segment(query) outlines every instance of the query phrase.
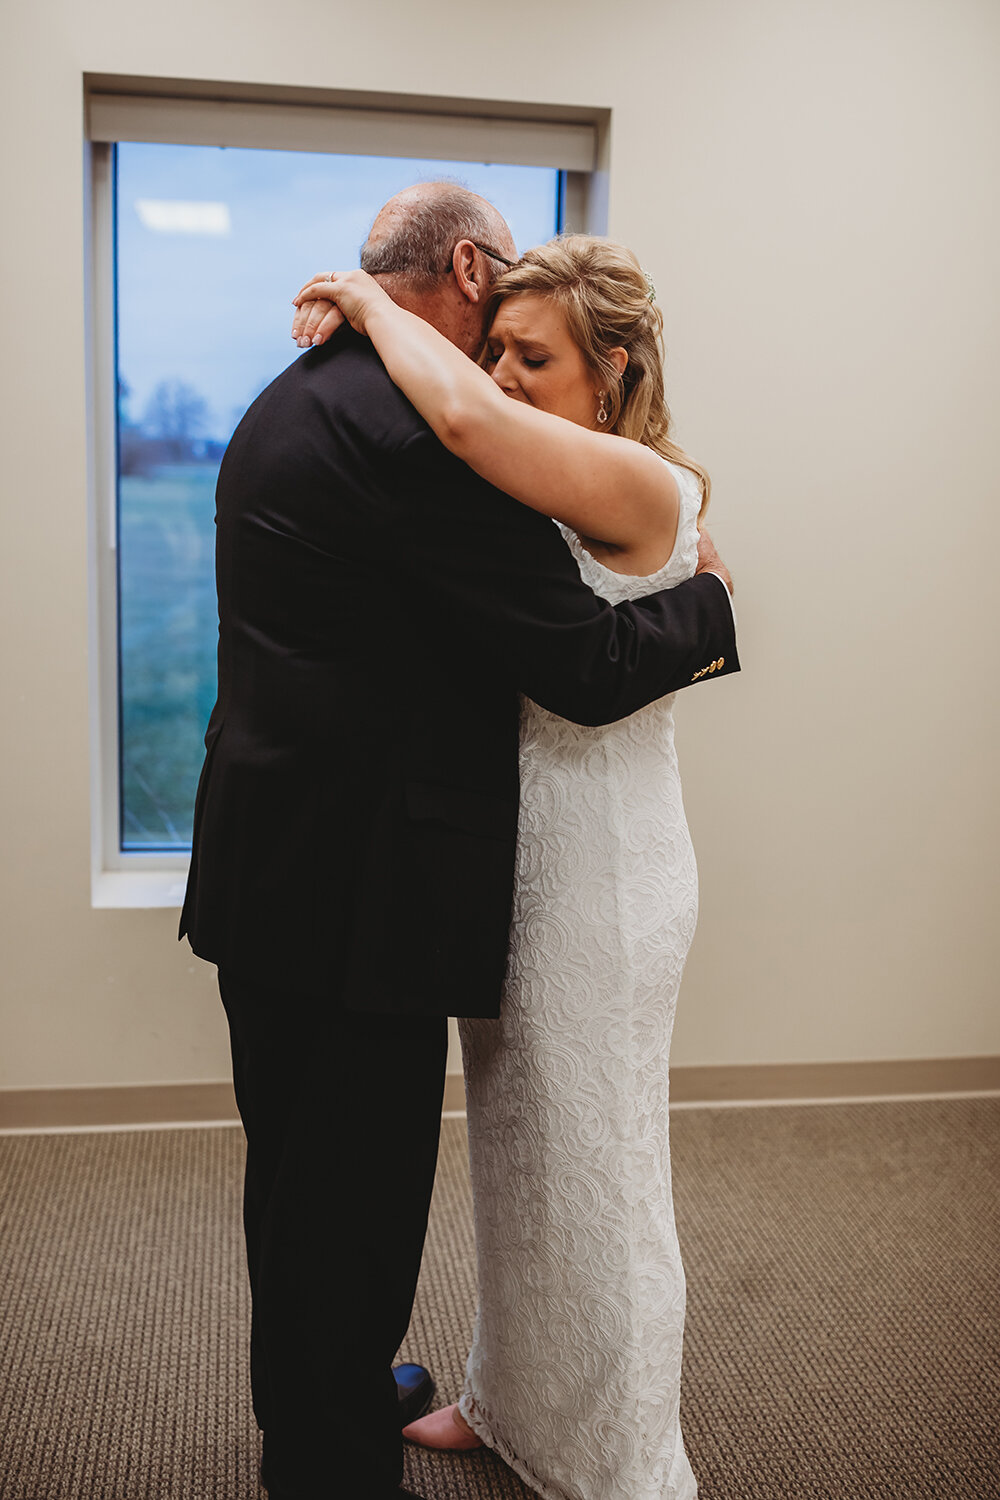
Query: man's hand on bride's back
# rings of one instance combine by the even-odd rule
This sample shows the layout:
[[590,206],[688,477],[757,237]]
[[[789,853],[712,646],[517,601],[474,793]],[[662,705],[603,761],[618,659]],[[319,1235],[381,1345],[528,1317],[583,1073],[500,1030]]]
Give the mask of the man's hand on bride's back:
[[372,305],[387,295],[373,278],[359,270],[345,272],[320,273],[305,285],[293,300],[296,311],[292,331],[292,338],[303,348],[324,343],[346,320],[359,332],[364,333],[366,317]]
[[722,561],[708,532],[701,529],[699,533],[697,574],[705,572],[714,572],[722,578],[731,594],[733,593],[733,582],[728,569]]

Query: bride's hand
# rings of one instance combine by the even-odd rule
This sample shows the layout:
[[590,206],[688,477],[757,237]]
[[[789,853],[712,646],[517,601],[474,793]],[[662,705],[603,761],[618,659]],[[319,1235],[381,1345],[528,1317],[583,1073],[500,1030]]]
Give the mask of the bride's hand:
[[365,333],[368,313],[380,300],[387,300],[387,295],[373,278],[359,270],[340,273],[334,272],[318,275],[305,285],[293,301],[297,311],[293,323],[292,336],[302,348],[324,343],[346,319],[358,332]]

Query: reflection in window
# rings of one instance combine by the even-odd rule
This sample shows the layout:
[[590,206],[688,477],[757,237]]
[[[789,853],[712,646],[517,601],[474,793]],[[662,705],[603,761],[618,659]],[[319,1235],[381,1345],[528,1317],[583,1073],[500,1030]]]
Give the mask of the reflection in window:
[[116,148],[116,291],[117,299],[119,655],[121,848],[126,851],[183,850],[190,846],[193,800],[203,753],[204,728],[215,697],[217,624],[214,578],[214,491],[219,462],[233,429],[252,400],[298,352],[289,339],[293,291],[318,270],[357,265],[358,250],[378,206],[405,185],[430,178],[453,177],[492,200],[504,214],[520,247],[540,243],[557,231],[558,173],[552,169],[193,146],[121,144]]

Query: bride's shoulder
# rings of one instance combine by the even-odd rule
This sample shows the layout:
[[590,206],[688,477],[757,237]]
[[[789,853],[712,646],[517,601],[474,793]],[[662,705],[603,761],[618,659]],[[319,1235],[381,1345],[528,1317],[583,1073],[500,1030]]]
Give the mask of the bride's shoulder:
[[674,503],[681,492],[683,470],[667,459],[653,447],[630,439],[618,438],[618,453],[623,458],[627,457],[627,471],[634,480],[641,480],[648,489],[668,495]]

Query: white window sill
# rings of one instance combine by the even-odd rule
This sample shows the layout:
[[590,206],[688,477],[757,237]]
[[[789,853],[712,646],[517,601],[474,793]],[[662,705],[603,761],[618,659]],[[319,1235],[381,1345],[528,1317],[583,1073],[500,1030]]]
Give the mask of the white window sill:
[[160,868],[156,869],[97,871],[92,878],[92,908],[180,908],[183,902],[187,873],[185,868]]

